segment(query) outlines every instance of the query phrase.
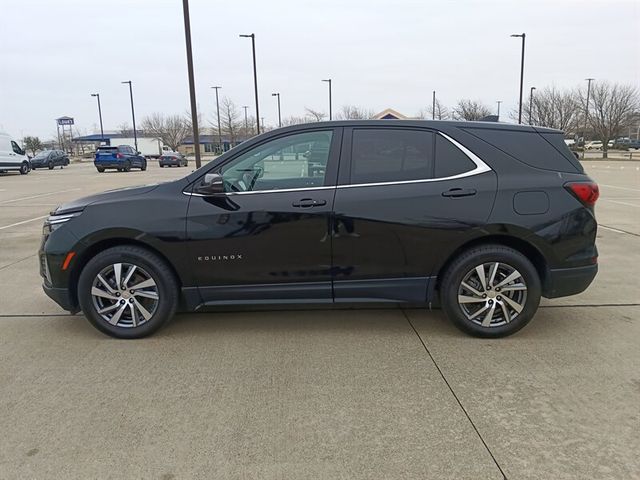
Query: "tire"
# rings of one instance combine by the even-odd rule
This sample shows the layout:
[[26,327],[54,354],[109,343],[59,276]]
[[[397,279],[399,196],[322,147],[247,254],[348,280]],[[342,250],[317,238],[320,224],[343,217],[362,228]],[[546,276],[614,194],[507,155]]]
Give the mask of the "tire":
[[[541,293],[541,284],[537,270],[523,254],[511,248],[500,245],[484,245],[466,251],[453,261],[444,274],[440,288],[440,296],[442,307],[449,319],[461,330],[473,336],[488,338],[496,338],[511,335],[523,328],[534,317],[539,304]],[[476,267],[483,268],[485,287],[480,280],[480,275]],[[494,265],[497,265],[491,281]]]
[[126,171],[124,172],[129,172],[131,168],[131,163],[129,161],[125,161],[124,166],[122,170]]
[[53,162],[50,161],[48,164],[48,168],[49,170],[53,170],[54,166]]
[[[168,322],[175,313],[178,302],[178,284],[170,268],[165,261],[145,248],[127,245],[110,248],[99,253],[86,264],[79,277],[77,293],[81,309],[91,324],[100,331],[115,338],[130,339],[141,338],[152,334]],[[146,283],[137,293],[131,294],[132,290],[122,289],[115,285],[116,271],[116,264],[120,264],[120,281],[126,280],[132,266],[136,267],[126,286],[129,287]],[[109,285],[102,283],[98,276],[105,280]],[[101,295],[93,295],[97,289]],[[98,309],[107,310],[100,314]]]
[[19,171],[21,175],[29,174],[28,173],[30,169],[29,166],[26,162],[23,162],[20,167]]
[[141,171],[146,171],[147,167],[147,162],[145,161],[143,161],[141,167],[140,166]]
[[103,173],[105,170],[105,168],[103,167],[96,167],[98,172],[101,173]]

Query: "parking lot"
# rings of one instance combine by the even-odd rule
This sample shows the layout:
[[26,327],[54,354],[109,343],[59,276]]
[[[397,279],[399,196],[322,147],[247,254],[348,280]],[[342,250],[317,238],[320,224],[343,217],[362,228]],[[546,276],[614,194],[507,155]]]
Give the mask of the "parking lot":
[[186,174],[191,168],[160,169],[153,161],[147,171],[97,173],[90,163],[73,164],[63,169],[0,176],[0,478],[110,478],[353,479],[368,478],[501,479],[615,479],[640,478],[640,240],[640,162],[588,161],[584,167],[600,185],[601,196],[596,208],[599,224],[600,272],[593,285],[581,295],[544,302],[535,320],[519,334],[502,340],[481,340],[465,336],[448,323],[442,312],[415,308],[240,310],[180,315],[151,339],[121,342],[100,334],[80,315],[68,315],[41,291],[37,255],[43,219],[59,203],[98,191],[172,179]]

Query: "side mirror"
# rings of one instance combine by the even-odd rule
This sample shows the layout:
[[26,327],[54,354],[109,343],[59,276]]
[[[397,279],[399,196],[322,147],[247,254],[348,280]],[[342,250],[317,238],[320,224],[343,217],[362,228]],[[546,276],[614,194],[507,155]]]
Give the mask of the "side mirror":
[[224,192],[223,178],[220,174],[214,173],[207,173],[204,177],[200,183],[195,189],[196,193],[204,195],[212,195],[222,193]]

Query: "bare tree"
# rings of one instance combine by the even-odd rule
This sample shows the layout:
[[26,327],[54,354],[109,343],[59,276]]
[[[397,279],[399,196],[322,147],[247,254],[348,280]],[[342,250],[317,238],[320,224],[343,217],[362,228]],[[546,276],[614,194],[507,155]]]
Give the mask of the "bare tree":
[[177,114],[166,116],[160,113],[155,113],[144,118],[142,122],[142,127],[145,132],[158,138],[168,147],[175,151],[192,132],[190,122],[183,116]]
[[118,133],[119,133],[124,136],[132,137],[133,135],[133,129],[131,128],[127,122],[124,122],[119,125],[118,126]]
[[346,120],[351,119],[370,119],[375,115],[374,111],[353,105],[343,105],[337,115],[337,119],[342,119]]
[[26,136],[23,140],[24,148],[32,153],[33,156],[35,156],[37,151],[44,148],[42,143],[39,137]]
[[236,143],[239,134],[244,125],[243,120],[240,119],[240,114],[236,105],[229,97],[222,97],[220,104],[220,122],[223,135],[227,136],[232,144]]
[[[533,96],[533,102],[531,102],[531,97],[523,104],[523,120],[528,121],[531,117],[531,124],[541,126],[558,129],[565,131],[576,128],[581,108],[577,93],[571,89],[559,90],[555,87],[551,86],[536,90]],[[530,113],[530,105],[532,106]]]
[[467,99],[461,99],[453,109],[453,118],[457,120],[475,121],[480,120],[485,117],[492,114],[492,112],[490,108],[481,102]]
[[[591,92],[588,109],[588,120],[597,138],[602,139],[603,158],[608,158],[608,141],[614,139],[630,126],[633,118],[640,109],[640,100],[637,88],[630,85],[614,84],[604,82],[595,82],[591,88]],[[586,91],[580,90],[581,99],[586,98]],[[586,101],[581,101],[583,106]]]
[[416,118],[431,120],[431,119],[440,120],[448,120],[452,117],[447,107],[442,104],[438,99],[436,99],[435,108],[435,116],[433,105],[429,105],[426,109],[421,109]]
[[[311,122],[312,121],[319,122],[325,119],[326,118],[326,114],[324,112],[312,109],[308,107],[305,107],[305,116],[309,118]],[[309,123],[309,119],[308,121],[304,123]]]

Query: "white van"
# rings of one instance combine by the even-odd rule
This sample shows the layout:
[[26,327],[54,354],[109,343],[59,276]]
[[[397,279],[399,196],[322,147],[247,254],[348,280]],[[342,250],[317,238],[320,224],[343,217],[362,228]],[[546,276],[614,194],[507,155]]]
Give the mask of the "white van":
[[30,165],[29,160],[24,151],[20,147],[8,134],[0,132],[0,172],[9,171],[11,170],[18,171],[22,174],[27,174],[30,170]]

